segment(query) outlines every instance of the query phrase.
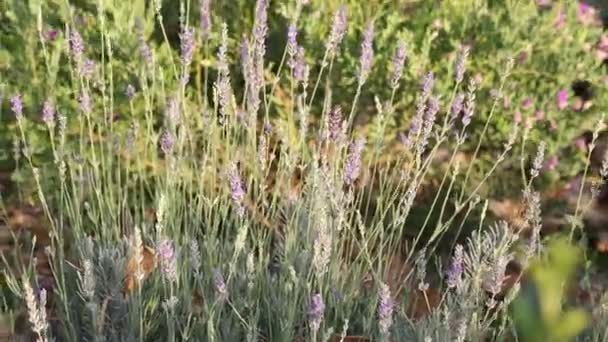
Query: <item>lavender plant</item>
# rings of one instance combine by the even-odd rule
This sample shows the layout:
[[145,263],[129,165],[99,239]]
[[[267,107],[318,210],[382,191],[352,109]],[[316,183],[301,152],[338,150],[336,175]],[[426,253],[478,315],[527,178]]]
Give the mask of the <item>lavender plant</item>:
[[[37,14],[37,37],[26,45],[40,65],[30,66],[44,85],[32,90],[23,84],[11,83],[10,109],[15,119],[13,128],[33,182],[33,195],[48,220],[49,243],[46,247],[54,284],[51,292],[30,281],[38,271],[32,262],[21,279],[6,271],[10,291],[26,301],[31,328],[39,341],[170,341],[187,340],[254,341],[333,340],[356,334],[385,340],[458,341],[507,338],[513,326],[507,309],[519,292],[519,284],[506,289],[509,267],[542,254],[540,231],[541,217],[535,180],[541,175],[546,145],[542,143],[522,187],[527,202],[526,225],[534,232],[528,240],[506,222],[493,223],[486,219],[488,186],[522,139],[522,155],[530,129],[506,118],[500,95],[522,96],[515,90],[525,72],[505,50],[489,65],[478,62],[475,47],[462,44],[453,63],[433,64],[429,55],[439,31],[432,29],[421,38],[406,29],[396,34],[397,18],[380,15],[387,5],[378,5],[377,16],[363,20],[353,4],[334,4],[324,13],[319,3],[297,0],[284,5],[258,0],[251,9],[254,19],[237,24],[225,11],[233,5],[212,1],[179,1],[177,22],[172,24],[167,1],[97,2],[92,13],[75,6],[37,3],[10,5],[11,11]],[[449,268],[434,267],[442,261],[440,244],[459,235],[475,219],[466,241],[455,246]],[[32,131],[44,129],[51,157],[45,164]],[[482,147],[489,141],[500,146],[489,162]],[[59,34],[43,34],[49,24],[66,28]],[[402,142],[397,139],[398,124],[408,128]],[[566,109],[564,93],[551,103]],[[465,164],[457,158],[463,151],[472,152]],[[368,116],[376,116],[373,125],[360,124]],[[285,19],[276,35],[276,15]],[[497,76],[479,80],[475,71]],[[326,18],[322,25],[309,25],[314,18]],[[521,245],[530,246],[529,253],[517,254]],[[458,11],[457,23],[472,9]],[[448,150],[448,159],[440,161],[441,150]],[[388,36],[399,43],[387,47]],[[378,83],[390,86],[375,91]],[[444,5],[442,13],[456,6]]]

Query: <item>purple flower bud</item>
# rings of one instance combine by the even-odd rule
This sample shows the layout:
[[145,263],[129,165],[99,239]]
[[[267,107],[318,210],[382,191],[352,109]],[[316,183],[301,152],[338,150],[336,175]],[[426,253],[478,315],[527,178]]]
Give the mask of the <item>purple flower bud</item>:
[[202,38],[205,40],[209,39],[211,31],[211,11],[210,6],[211,0],[200,0],[200,26]]
[[58,38],[59,32],[59,31],[54,29],[50,29],[45,32],[44,33],[44,39],[48,42],[53,42]]
[[164,277],[171,282],[176,282],[178,278],[177,271],[177,258],[172,241],[167,239],[163,239],[160,243],[158,247],[158,254],[160,258],[161,269]]
[[49,99],[47,99],[44,103],[42,113],[42,121],[46,124],[50,126],[54,124],[55,110],[55,108],[53,102]]
[[180,34],[181,55],[183,64],[187,66],[191,64],[196,45],[194,28],[185,26]]
[[136,91],[133,85],[129,84],[126,89],[125,92],[125,94],[130,101],[135,97]]
[[531,108],[534,104],[534,103],[533,99],[529,98],[527,98],[522,101],[522,107],[523,109],[527,109]]
[[463,249],[463,245],[457,244],[455,249],[451,264],[447,272],[447,284],[449,288],[455,288],[460,284],[463,272],[464,272]]
[[288,66],[292,69],[294,68],[296,63],[295,61],[295,57],[297,53],[298,49],[297,38],[297,29],[295,25],[291,24],[288,29],[287,50],[289,55]]
[[391,297],[390,288],[386,284],[382,284],[380,288],[379,294],[378,315],[378,322],[380,329],[380,331],[383,336],[387,336],[389,334],[389,330],[393,323],[393,312],[395,303]]
[[434,75],[432,72],[428,72],[424,77],[423,79],[422,86],[422,97],[423,99],[427,99],[430,95],[434,85],[435,80],[434,79]]
[[334,55],[338,46],[341,42],[345,34],[347,27],[347,9],[346,5],[342,5],[335,14],[331,31],[326,47],[329,54]]
[[455,75],[455,79],[457,83],[461,83],[463,80],[466,66],[466,62],[469,52],[469,47],[465,46],[461,51],[456,61],[456,65],[455,69],[456,71]]
[[162,136],[161,139],[161,149],[165,155],[167,155],[171,154],[173,148],[174,142],[174,138],[172,133],[168,131],[165,131]]
[[321,294],[314,294],[311,299],[308,312],[310,328],[315,334],[319,329],[324,318],[325,305]]
[[10,100],[11,104],[11,108],[17,120],[21,120],[23,117],[23,103],[22,96],[19,94],[14,94],[16,95],[12,96]]
[[344,180],[347,185],[352,185],[359,176],[361,169],[361,165],[362,153],[366,143],[365,139],[361,138],[351,144],[348,157],[346,161],[344,173]]
[[217,269],[216,268],[213,272],[213,279],[216,292],[219,302],[223,302],[227,300],[229,295],[227,286],[225,282],[224,278],[221,272]]
[[82,112],[86,114],[91,114],[93,105],[90,97],[88,92],[84,89],[82,93],[80,96],[80,105]]
[[394,55],[392,60],[393,68],[392,87],[395,88],[397,87],[402,76],[403,70],[407,57],[407,48],[405,42],[400,40],[398,43],[397,48]]
[[86,59],[82,65],[80,72],[81,72],[82,76],[88,79],[91,79],[95,71],[95,66],[96,66],[94,61],[90,59]]
[[563,89],[559,91],[557,97],[557,106],[559,110],[563,110],[564,109],[568,106],[568,102],[569,94],[567,90]]
[[71,49],[73,57],[73,59],[77,62],[75,63],[80,63],[82,59],[82,55],[84,54],[84,42],[82,38],[82,37],[78,31],[74,29],[74,30],[71,31],[70,37]]
[[246,194],[245,186],[240,174],[236,163],[233,163],[230,168],[228,172],[228,176],[230,185],[231,193],[231,197],[237,206],[237,212],[240,216],[244,215],[244,208],[243,204]]
[[303,84],[307,84],[309,76],[309,67],[305,59],[305,51],[303,47],[299,45],[298,49],[295,62],[294,75],[295,79]]
[[460,93],[458,94],[457,94],[453,101],[451,109],[451,113],[452,119],[456,119],[458,117],[461,112],[463,108],[464,98],[465,98],[464,94]]
[[361,45],[360,67],[359,76],[359,84],[363,84],[367,79],[371,70],[373,64],[374,54],[373,48],[374,28],[373,22],[370,22],[367,27],[365,32],[363,41]]
[[341,107],[337,106],[331,111],[330,111],[327,117],[327,122],[328,138],[332,141],[336,142],[342,135],[343,131],[343,121]]

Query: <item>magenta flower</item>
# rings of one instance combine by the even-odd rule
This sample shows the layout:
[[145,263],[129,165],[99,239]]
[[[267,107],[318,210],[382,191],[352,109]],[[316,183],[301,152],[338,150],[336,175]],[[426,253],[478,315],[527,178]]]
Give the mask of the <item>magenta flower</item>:
[[57,39],[59,35],[59,31],[54,29],[49,29],[44,33],[44,37],[47,42],[53,42]]
[[564,109],[568,106],[568,102],[569,94],[567,90],[563,89],[559,91],[557,97],[557,106],[559,110],[563,110]]
[[522,102],[522,107],[523,109],[527,109],[531,108],[534,104],[534,103],[533,99],[529,98],[525,98]]
[[577,14],[577,17],[580,23],[584,25],[588,25],[597,23],[597,10],[586,2],[580,2]]

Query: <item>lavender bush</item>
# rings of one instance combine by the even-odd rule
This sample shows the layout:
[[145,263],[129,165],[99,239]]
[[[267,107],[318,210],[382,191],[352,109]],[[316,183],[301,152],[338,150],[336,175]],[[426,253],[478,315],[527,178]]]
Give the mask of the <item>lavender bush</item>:
[[[16,66],[0,82],[7,95],[11,134],[15,136],[17,173],[32,180],[21,185],[42,209],[48,223],[49,243],[43,247],[52,271],[53,286],[42,288],[33,261],[20,275],[5,268],[6,287],[26,304],[34,339],[69,341],[250,341],[339,340],[353,334],[386,341],[467,341],[508,339],[519,329],[508,308],[520,294],[520,278],[507,288],[511,264],[523,269],[544,255],[539,196],[545,158],[560,138],[536,144],[546,128],[532,125],[532,113],[525,112],[525,121],[512,119],[509,102],[522,102],[522,110],[546,110],[561,130],[569,121],[556,118],[570,108],[563,78],[551,73],[567,63],[539,67],[558,53],[552,45],[536,51],[533,44],[550,36],[550,30],[571,30],[575,19],[587,26],[569,53],[584,52],[586,42],[600,36],[592,18],[574,4],[508,4],[503,7],[473,1],[451,2],[416,22],[428,21],[425,32],[406,26],[398,16],[385,13],[395,5],[378,4],[373,18],[362,18],[366,4],[296,0],[280,4],[266,0],[236,2],[139,0],[91,2],[92,12],[68,3],[12,2],[0,17],[25,20],[1,38],[24,37],[21,53],[35,61]],[[527,208],[521,224],[530,234],[522,234],[508,222],[489,219],[487,196],[500,171],[512,166]],[[604,308],[593,314],[597,324],[581,321],[590,330],[578,333],[581,339],[605,340],[601,325],[606,316]],[[471,31],[513,22],[514,30],[490,30],[491,36],[465,42]],[[575,55],[581,61],[569,72],[590,74],[595,60]],[[31,84],[8,79],[19,71],[32,76]],[[433,57],[436,49],[450,49],[451,62]],[[574,232],[584,208],[579,202],[571,218]],[[531,25],[541,28],[538,36],[520,41]],[[594,142],[603,126],[603,119],[595,125]]]

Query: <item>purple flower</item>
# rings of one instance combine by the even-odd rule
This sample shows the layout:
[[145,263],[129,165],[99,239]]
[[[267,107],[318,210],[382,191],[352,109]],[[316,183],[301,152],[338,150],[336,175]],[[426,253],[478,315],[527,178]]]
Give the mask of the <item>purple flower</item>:
[[594,24],[597,20],[596,14],[596,9],[592,7],[592,6],[585,2],[580,2],[579,5],[577,16],[578,20],[584,25]]
[[343,124],[343,120],[341,108],[339,106],[335,106],[333,110],[328,113],[327,120],[327,128],[328,132],[327,137],[332,141],[336,142],[342,136]]
[[194,52],[196,46],[195,37],[195,32],[193,27],[185,26],[180,34],[181,55],[183,64],[187,66],[191,64]]
[[22,96],[19,94],[14,94],[16,95],[12,96],[10,100],[11,104],[11,108],[17,120],[21,120],[23,117],[23,103]]
[[459,244],[456,245],[452,261],[446,275],[447,275],[447,284],[449,288],[455,288],[460,284],[463,272],[464,272],[463,254],[463,246]]
[[200,25],[202,38],[205,40],[209,39],[211,31],[211,13],[210,6],[211,0],[200,0],[199,4],[200,10]]
[[462,123],[464,127],[468,126],[470,124],[472,116],[474,115],[475,107],[475,101],[476,97],[475,94],[477,83],[473,77],[468,85],[468,91],[467,100],[464,107],[464,113],[462,119]]
[[461,83],[463,80],[466,66],[466,62],[469,52],[469,47],[465,45],[461,51],[456,61],[455,71],[455,79],[457,83]]
[[74,29],[74,30],[71,31],[70,38],[71,49],[74,61],[75,60],[77,64],[78,62],[79,64],[82,59],[82,55],[84,54],[84,42],[82,38],[82,37],[78,31]]
[[557,97],[557,106],[559,110],[563,110],[564,109],[568,106],[568,102],[569,94],[567,90],[563,89],[559,91]]
[[266,50],[266,46],[265,42],[268,30],[267,20],[268,0],[258,0],[256,6],[255,24],[253,30],[253,35],[255,42],[254,50],[255,52],[255,70],[253,84],[256,90],[261,89],[264,85],[264,59]]
[[179,123],[180,119],[180,110],[179,103],[176,97],[171,97],[169,100],[168,106],[167,106],[165,114],[167,119],[171,125],[176,125]]
[[310,303],[308,312],[309,320],[310,327],[314,335],[318,331],[324,318],[325,305],[321,293],[312,296]]
[[174,143],[174,138],[172,133],[168,131],[165,131],[162,136],[161,139],[161,149],[165,155],[169,155],[172,151],[172,150]]
[[59,33],[59,31],[54,29],[49,29],[44,33],[44,37],[46,41],[50,42],[54,42],[58,37]]
[[133,85],[129,84],[126,89],[125,92],[125,94],[130,101],[135,97],[136,91]]
[[88,114],[92,113],[92,109],[93,105],[90,97],[88,92],[85,89],[81,94],[79,99],[80,103],[80,107],[83,113]]
[[380,329],[380,331],[383,336],[387,336],[389,334],[389,330],[393,323],[392,317],[395,303],[391,297],[390,288],[386,284],[382,284],[380,288],[379,294],[378,315],[378,322]]
[[309,73],[309,67],[305,59],[305,51],[303,47],[299,45],[298,49],[295,62],[294,75],[295,79],[305,85],[308,81]]
[[42,121],[46,124],[50,126],[54,124],[55,110],[55,108],[53,102],[49,99],[48,99],[44,102],[43,106],[42,115]]
[[297,38],[297,29],[295,25],[291,24],[288,29],[287,49],[289,56],[288,66],[292,69],[295,67],[295,57],[297,53],[298,49]]
[[341,42],[343,38],[347,28],[347,9],[346,5],[342,5],[335,14],[331,31],[326,47],[327,50],[330,55],[334,55],[338,46]]
[[362,153],[366,143],[365,139],[361,138],[351,144],[349,154],[346,161],[344,173],[344,180],[347,185],[352,185],[359,175],[361,168],[361,161]]
[[363,84],[367,79],[371,70],[373,64],[374,54],[373,48],[374,28],[373,22],[370,22],[367,27],[365,32],[363,41],[361,45],[360,67],[359,76],[359,85]]
[[465,98],[464,94],[460,93],[458,94],[457,94],[453,101],[451,109],[451,113],[452,119],[456,119],[461,112],[463,108],[464,98]]
[[160,258],[161,269],[164,277],[171,282],[176,282],[178,278],[177,273],[177,258],[173,244],[171,240],[167,239],[163,239],[158,246],[158,254]]
[[434,75],[432,72],[428,72],[423,78],[422,85],[422,97],[423,99],[427,99],[429,97],[434,85],[435,79],[434,80]]
[[239,172],[237,164],[233,163],[228,171],[228,175],[231,193],[231,197],[237,206],[237,212],[240,216],[244,215],[244,211],[243,202],[245,198],[246,192],[244,183]]
[[92,76],[95,70],[95,63],[94,61],[90,59],[86,59],[82,65],[81,72],[81,73],[85,78],[90,79]]
[[553,171],[558,167],[559,163],[559,157],[555,155],[554,155],[550,157],[545,163],[544,169],[548,171]]
[[223,302],[227,300],[229,295],[227,286],[225,282],[224,278],[220,270],[216,269],[213,272],[213,279],[216,293],[219,301]]
[[525,98],[522,102],[522,107],[523,109],[527,109],[531,108],[534,104],[534,103],[533,99],[529,98]]
[[403,70],[407,57],[407,47],[405,43],[401,40],[397,43],[397,48],[394,55],[392,60],[393,68],[392,87],[396,88],[402,76]]

